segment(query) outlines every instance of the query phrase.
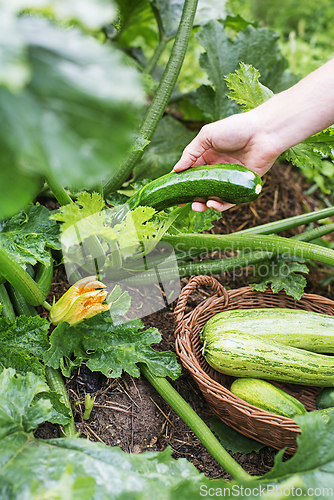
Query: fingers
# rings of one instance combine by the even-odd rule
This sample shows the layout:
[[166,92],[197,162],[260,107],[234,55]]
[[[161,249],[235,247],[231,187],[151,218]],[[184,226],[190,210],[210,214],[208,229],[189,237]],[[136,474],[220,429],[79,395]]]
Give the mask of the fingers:
[[197,202],[193,202],[192,205],[192,210],[196,212],[203,212],[207,210],[209,208],[204,204],[206,203]]
[[215,210],[218,212],[222,212],[234,206],[235,205],[225,202],[220,202],[213,200],[208,200],[208,201],[206,204],[207,207]]
[[215,200],[208,200],[207,203],[195,202],[192,203],[192,210],[196,212],[203,212],[211,208],[218,212],[222,212],[227,210],[235,205],[225,202],[219,202]]

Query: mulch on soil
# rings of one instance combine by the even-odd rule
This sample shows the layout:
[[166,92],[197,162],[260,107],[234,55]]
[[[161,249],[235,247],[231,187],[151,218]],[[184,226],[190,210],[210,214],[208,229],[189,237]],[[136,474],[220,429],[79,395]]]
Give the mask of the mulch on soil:
[[[163,450],[168,446],[172,447],[174,459],[184,457],[193,463],[199,471],[212,478],[222,477],[229,478],[228,474],[211,456],[196,437],[177,415],[164,401],[143,377],[137,379],[125,374],[119,379],[109,379],[98,373],[91,372],[86,366],[82,366],[66,383],[75,417],[76,427],[81,437],[119,447],[126,452],[137,453],[150,450],[157,451]],[[290,165],[276,164],[264,177],[264,189],[258,200],[249,205],[234,207],[222,214],[222,218],[214,223],[214,227],[210,232],[217,234],[226,234],[239,230],[315,210],[323,207],[316,197],[305,196],[304,192],[308,187],[299,169],[294,168]],[[191,376],[184,369],[179,379],[171,383],[204,421],[209,425],[212,414]],[[153,346],[158,350],[171,350],[175,352],[173,309],[174,304],[169,308],[165,308],[142,319],[146,327],[156,326],[164,339],[158,346]],[[253,475],[261,475],[272,468],[276,451],[266,447],[258,452],[245,455],[238,453],[232,455],[245,470]],[[325,275],[319,266],[309,270],[307,291],[334,298],[330,285],[326,287],[319,287],[319,282]],[[54,279],[48,300],[50,303],[54,295],[57,301],[69,287],[63,267],[59,266],[55,270]],[[249,284],[248,278],[242,275],[236,276],[215,276],[225,287],[236,288]],[[58,433],[57,427],[50,424],[44,424],[37,429],[35,435],[40,438],[52,438]],[[96,398],[89,421],[83,419],[85,393],[89,393]],[[199,290],[188,303],[189,310],[207,296],[205,290]],[[284,236],[291,236],[305,230],[303,226],[280,234]],[[189,280],[185,278],[180,281],[183,287]]]

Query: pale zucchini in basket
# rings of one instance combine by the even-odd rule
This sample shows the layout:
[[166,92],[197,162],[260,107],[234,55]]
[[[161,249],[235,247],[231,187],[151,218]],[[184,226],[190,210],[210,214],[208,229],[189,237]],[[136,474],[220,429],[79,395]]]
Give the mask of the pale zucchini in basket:
[[244,333],[253,335],[269,342],[273,341],[281,344],[306,350],[318,353],[334,353],[334,316],[327,315],[298,309],[278,308],[255,308],[253,309],[246,309],[230,310],[219,313],[212,317],[204,326],[201,333],[201,337],[202,341],[208,341],[213,338],[230,331],[239,331]]
[[256,336],[237,331],[221,332],[216,337],[212,336],[204,342],[202,351],[206,360],[213,368],[222,373],[236,377],[246,377],[273,380],[306,385],[334,387],[334,357],[288,346]]

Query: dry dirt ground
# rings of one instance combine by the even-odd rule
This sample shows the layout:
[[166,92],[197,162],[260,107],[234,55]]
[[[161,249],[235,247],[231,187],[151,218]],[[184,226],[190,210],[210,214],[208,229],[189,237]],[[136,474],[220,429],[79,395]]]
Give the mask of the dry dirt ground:
[[[125,375],[117,379],[109,379],[98,373],[92,373],[83,365],[66,383],[73,409],[77,430],[81,432],[81,437],[119,447],[126,452],[139,453],[146,450],[163,450],[167,445],[172,448],[174,458],[185,457],[195,465],[199,471],[212,478],[229,477],[222,467],[213,459],[197,438],[143,377],[135,378]],[[263,192],[257,201],[249,205],[233,208],[223,214],[221,219],[214,223],[213,233],[227,233],[314,210],[324,206],[314,194],[310,197],[304,194],[307,186],[299,170],[287,165],[275,165],[265,177]],[[183,369],[181,377],[172,384],[204,421],[209,425],[212,414],[195,383],[187,371]],[[174,327],[173,310],[175,303],[170,308],[166,308],[143,319],[145,326],[153,326],[159,329],[163,338],[157,349],[175,351],[174,342]],[[232,455],[249,474],[262,475],[272,467],[276,451],[267,447],[256,453]],[[330,285],[321,288],[318,283],[325,275],[320,268],[312,268],[307,278],[308,282],[307,291],[334,298]],[[55,273],[50,297],[54,295],[58,298],[69,287],[62,267],[57,267]],[[235,279],[222,275],[216,277],[225,287],[236,288],[250,283],[242,276]],[[37,429],[36,435],[41,438],[55,437],[58,433],[57,427],[50,424],[45,424]],[[96,398],[89,421],[83,419],[85,393],[89,393]],[[188,302],[189,309],[204,297],[200,290],[192,302]],[[301,227],[282,234],[284,236],[291,236],[305,229]],[[189,279],[182,279],[182,287],[187,283]]]

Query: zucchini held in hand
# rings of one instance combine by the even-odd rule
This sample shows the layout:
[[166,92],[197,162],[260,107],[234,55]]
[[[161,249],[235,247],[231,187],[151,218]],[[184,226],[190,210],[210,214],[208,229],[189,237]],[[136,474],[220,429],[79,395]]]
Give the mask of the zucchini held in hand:
[[246,377],[273,380],[304,385],[334,387],[334,361],[333,357],[312,352],[284,345],[248,334],[237,331],[222,332],[216,337],[205,340],[203,346],[203,355],[210,366],[222,373],[236,377]]
[[230,390],[233,394],[250,404],[274,414],[281,415],[287,417],[292,418],[296,415],[301,415],[307,413],[306,409],[302,403],[292,396],[281,389],[266,381],[260,379],[246,378],[237,378],[232,384]]
[[197,198],[206,201],[210,198],[219,198],[223,201],[235,204],[245,204],[253,201],[258,197],[262,190],[262,180],[255,172],[241,165],[235,164],[219,164],[207,166],[193,167],[178,173],[172,172],[160,177],[146,185],[128,200],[127,204],[131,210],[139,206],[150,206],[159,211],[172,206],[190,202]]
[[284,308],[255,308],[251,309],[244,309],[224,311],[213,316],[204,326],[201,333],[202,342],[230,331],[239,331],[244,333],[253,335],[269,342],[274,341],[287,346],[299,348],[318,353],[334,353],[334,316],[327,315],[308,311]]

